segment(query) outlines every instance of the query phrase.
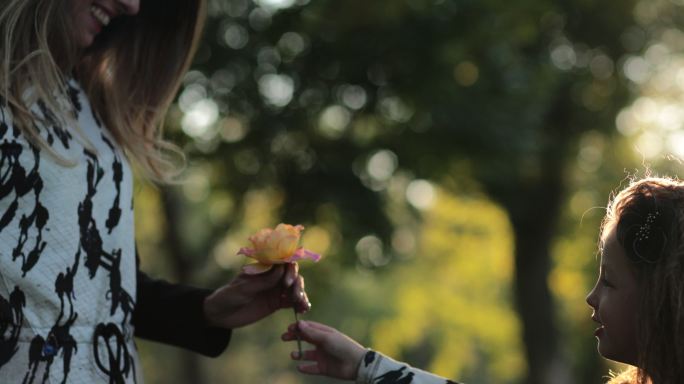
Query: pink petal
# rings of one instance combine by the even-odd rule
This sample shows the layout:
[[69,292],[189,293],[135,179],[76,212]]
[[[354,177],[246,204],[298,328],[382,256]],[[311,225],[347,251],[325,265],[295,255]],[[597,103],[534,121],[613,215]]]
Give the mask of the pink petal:
[[255,275],[263,273],[268,271],[274,266],[269,264],[253,263],[255,264],[249,264],[242,267],[242,272],[248,275]]
[[321,255],[308,250],[306,249],[300,248],[295,251],[295,252],[291,257],[286,260],[286,261],[290,262],[299,261],[297,260],[307,259],[311,260],[315,262],[319,261],[321,257]]

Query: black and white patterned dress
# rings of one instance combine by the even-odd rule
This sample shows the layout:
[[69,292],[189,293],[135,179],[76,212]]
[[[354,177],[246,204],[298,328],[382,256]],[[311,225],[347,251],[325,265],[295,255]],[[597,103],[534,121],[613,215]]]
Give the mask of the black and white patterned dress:
[[75,162],[74,166],[61,165],[45,151],[32,147],[15,126],[7,110],[0,109],[0,379],[3,383],[125,383],[142,382],[133,335],[132,319],[136,298],[136,268],[131,171],[124,155],[93,113],[83,91],[73,79],[69,84],[69,99],[81,129],[96,151],[87,150],[73,127],[60,126],[39,101],[33,109],[49,123],[35,126],[54,151],[67,160]]

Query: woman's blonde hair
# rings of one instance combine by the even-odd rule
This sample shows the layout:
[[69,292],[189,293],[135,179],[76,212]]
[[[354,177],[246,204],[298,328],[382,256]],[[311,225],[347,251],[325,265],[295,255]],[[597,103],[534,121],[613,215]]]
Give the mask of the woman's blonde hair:
[[[91,47],[80,53],[76,45],[72,27],[72,0],[1,0],[0,31],[3,35],[0,47],[2,58],[0,81],[4,105],[12,115],[14,123],[33,144],[45,149],[50,149],[33,127],[38,116],[31,112],[31,106],[38,100],[44,103],[51,115],[64,124],[71,119],[71,115],[58,100],[68,100],[67,79],[73,75],[83,87],[94,111],[124,150],[144,169],[147,176],[158,181],[170,181],[179,168],[174,158],[183,160],[182,151],[162,138],[163,117],[173,100],[198,44],[205,17],[205,0],[143,0],[138,15],[117,17],[97,37]],[[26,90],[31,90],[31,97],[27,97]]]
[[684,383],[684,183],[676,179],[650,177],[633,181],[613,198],[608,207],[608,211],[602,227],[616,226],[617,239],[631,262],[636,273],[640,289],[640,302],[637,311],[637,365],[636,383]]

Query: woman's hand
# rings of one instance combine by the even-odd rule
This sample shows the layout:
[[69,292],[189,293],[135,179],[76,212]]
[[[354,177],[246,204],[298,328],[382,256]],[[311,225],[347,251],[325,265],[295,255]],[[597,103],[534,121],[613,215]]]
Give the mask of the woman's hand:
[[304,289],[304,280],[298,273],[298,266],[295,262],[286,264],[274,266],[270,271],[256,275],[248,275],[242,272],[226,285],[216,290],[204,300],[204,313],[208,323],[213,326],[231,329],[251,324],[265,317],[282,308],[294,307],[300,313],[308,311],[311,306]]
[[310,364],[301,363],[296,367],[299,371],[306,374],[326,376],[346,380],[356,380],[358,367],[367,350],[361,345],[344,334],[333,328],[316,322],[308,321],[300,321],[289,326],[287,331],[281,336],[284,341],[296,340],[298,334],[305,341],[314,345],[316,349],[304,351],[301,357],[297,351],[291,353],[291,359],[314,362]]

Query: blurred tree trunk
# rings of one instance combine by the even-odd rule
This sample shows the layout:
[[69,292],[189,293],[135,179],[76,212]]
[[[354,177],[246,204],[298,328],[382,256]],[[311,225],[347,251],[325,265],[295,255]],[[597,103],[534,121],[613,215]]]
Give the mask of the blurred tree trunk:
[[[164,233],[164,244],[166,244],[173,277],[178,283],[190,285],[193,267],[189,253],[189,247],[185,244],[181,229],[183,201],[177,189],[170,187],[160,187],[160,198],[165,218],[166,227]],[[179,369],[179,380],[176,382],[187,383],[201,383],[205,382],[199,363],[199,357],[195,353],[184,350],[180,350],[178,355],[180,360]]]
[[549,150],[547,155],[542,157],[540,175],[532,180],[521,181],[519,185],[511,185],[505,195],[499,195],[497,199],[502,202],[509,214],[515,238],[514,255],[515,268],[514,277],[514,292],[515,300],[522,325],[522,334],[528,365],[528,377],[525,384],[571,383],[570,370],[560,356],[558,342],[560,337],[555,323],[553,298],[548,283],[548,278],[551,268],[551,248],[564,198],[563,165],[562,155]]
[[515,238],[514,255],[515,264],[514,283],[515,300],[522,325],[522,334],[528,366],[528,377],[525,384],[569,384],[575,382],[568,361],[560,352],[558,342],[560,338],[554,315],[556,311],[548,281],[552,266],[551,255],[552,242],[555,236],[567,189],[565,170],[569,162],[574,162],[577,143],[583,131],[572,129],[569,109],[572,105],[569,82],[558,87],[555,100],[545,119],[545,123],[537,137],[539,148],[534,165],[525,167],[524,163],[512,162],[517,169],[508,169],[508,175],[517,175],[497,182],[490,191],[496,200],[504,205],[510,217]]
[[517,208],[511,212],[511,219],[515,236],[515,277],[514,282],[516,303],[523,327],[523,337],[529,369],[526,383],[533,384],[562,383],[567,381],[568,369],[562,370],[563,364],[559,355],[557,340],[560,338],[554,320],[554,304],[548,284],[548,278],[551,267],[550,249],[562,201],[561,196],[562,186],[558,176],[551,174],[522,193],[528,197],[526,206]]

